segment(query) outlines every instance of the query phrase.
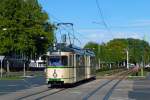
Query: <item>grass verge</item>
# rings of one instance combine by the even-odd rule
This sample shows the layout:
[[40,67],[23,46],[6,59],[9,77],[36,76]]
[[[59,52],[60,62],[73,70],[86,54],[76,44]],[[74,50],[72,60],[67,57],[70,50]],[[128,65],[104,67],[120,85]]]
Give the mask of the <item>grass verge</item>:
[[141,74],[141,70],[140,70],[137,72],[130,73],[128,76],[128,79],[145,79],[147,76],[149,72],[148,70],[143,69],[143,75]]
[[98,71],[96,74],[96,76],[109,76],[119,72],[125,70],[123,69],[111,69],[113,70],[102,71]]

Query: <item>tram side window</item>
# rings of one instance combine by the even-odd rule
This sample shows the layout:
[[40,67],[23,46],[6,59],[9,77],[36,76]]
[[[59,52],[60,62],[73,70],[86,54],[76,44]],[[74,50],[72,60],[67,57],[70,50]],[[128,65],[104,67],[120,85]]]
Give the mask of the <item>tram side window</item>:
[[77,54],[76,60],[76,64],[77,66],[82,67],[84,66],[84,56],[78,55]]
[[71,67],[75,65],[73,65],[74,61],[74,56],[72,55],[70,55],[70,60],[69,58],[70,62],[69,66],[71,66]]
[[64,66],[68,66],[68,57],[66,56],[62,56],[61,59],[62,65]]
[[80,56],[78,55],[76,55],[76,66],[78,66],[79,68],[80,64]]
[[80,66],[83,67],[84,67],[84,56],[80,56]]
[[91,67],[94,67],[94,57],[92,57],[90,58],[91,62]]

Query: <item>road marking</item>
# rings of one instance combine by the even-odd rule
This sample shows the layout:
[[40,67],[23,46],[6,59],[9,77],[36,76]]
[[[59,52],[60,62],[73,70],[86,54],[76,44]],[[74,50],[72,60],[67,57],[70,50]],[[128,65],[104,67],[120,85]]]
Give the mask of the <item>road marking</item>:
[[5,87],[10,86],[8,87],[15,86],[22,86],[19,84],[11,84],[9,85],[0,85],[0,87]]
[[[17,87],[17,86],[23,86],[23,87],[29,88],[29,86],[28,85],[21,85],[19,84],[19,85],[4,85],[4,86],[2,86],[3,88],[4,86],[8,86],[8,87]],[[1,86],[0,87],[1,87]]]
[[143,84],[136,84],[132,86],[135,87],[137,86],[142,87],[150,87],[148,83],[148,85],[143,85],[145,84],[141,85]]
[[116,98],[111,97],[110,100],[136,100],[134,99],[127,98],[119,97],[114,97]]
[[6,91],[8,92],[0,92],[1,93],[8,93],[6,94],[11,93],[27,93],[24,91],[19,91],[21,92],[17,91],[19,92],[15,91],[9,91],[11,92]]
[[134,89],[115,89],[115,91],[124,91],[129,92],[127,91],[132,91]]
[[13,91],[7,92],[9,91],[5,92],[0,92],[1,93],[13,93],[11,92],[18,93],[26,93],[24,92],[19,92]]
[[0,92],[1,93],[9,93],[14,92],[16,91],[13,91],[9,92]]
[[9,85],[8,86],[12,87],[15,86],[19,86],[17,85]]
[[72,91],[69,93],[77,94],[81,94],[83,92],[77,91]]

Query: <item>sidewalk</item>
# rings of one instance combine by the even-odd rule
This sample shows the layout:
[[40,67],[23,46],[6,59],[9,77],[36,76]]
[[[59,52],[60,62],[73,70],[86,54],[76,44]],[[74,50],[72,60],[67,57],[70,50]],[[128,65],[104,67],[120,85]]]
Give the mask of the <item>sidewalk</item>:
[[150,100],[150,74],[149,74],[146,79],[142,79],[128,80],[124,80],[117,86],[113,92],[111,97],[110,100]]

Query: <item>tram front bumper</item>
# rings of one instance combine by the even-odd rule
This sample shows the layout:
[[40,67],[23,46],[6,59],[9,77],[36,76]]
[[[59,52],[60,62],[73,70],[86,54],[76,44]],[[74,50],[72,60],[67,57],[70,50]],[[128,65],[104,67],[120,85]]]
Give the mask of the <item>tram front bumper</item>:
[[48,84],[55,85],[60,85],[65,84],[63,83],[65,82],[60,79],[49,78],[47,81]]

